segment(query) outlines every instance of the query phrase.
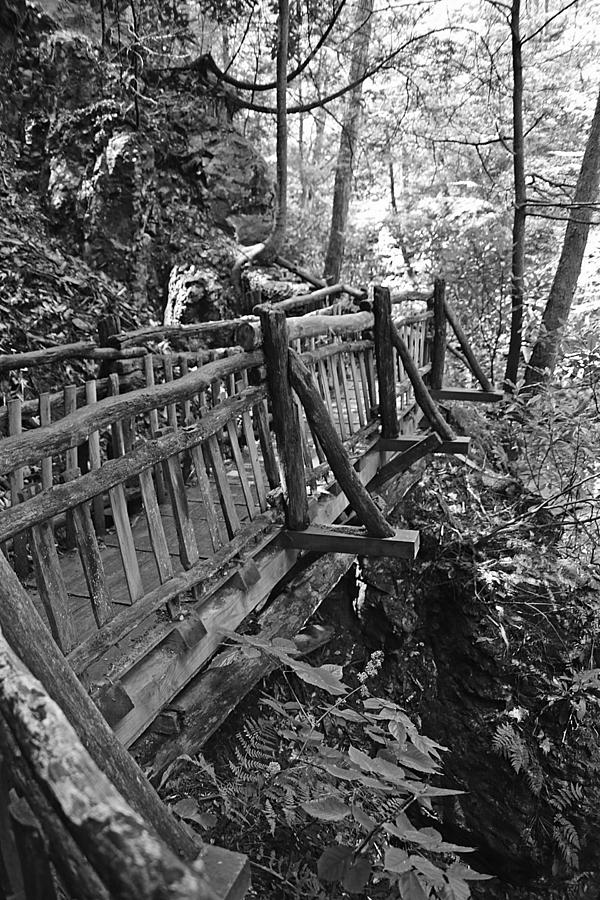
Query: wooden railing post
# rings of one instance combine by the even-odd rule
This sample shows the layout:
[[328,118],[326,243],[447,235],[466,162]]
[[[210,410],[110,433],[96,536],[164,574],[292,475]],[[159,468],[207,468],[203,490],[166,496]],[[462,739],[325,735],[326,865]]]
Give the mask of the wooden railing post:
[[432,299],[427,303],[433,312],[433,334],[431,358],[431,368],[429,380],[430,387],[434,389],[441,389],[443,381],[446,345],[446,328],[447,324],[445,308],[446,282],[441,278],[435,278]]
[[289,339],[286,317],[284,311],[265,306],[259,309],[263,346],[266,363],[267,381],[273,417],[273,424],[285,478],[287,494],[286,513],[286,525],[291,530],[304,530],[309,524],[308,503],[306,493],[304,463],[302,453],[302,440],[297,409],[293,399],[288,371]]
[[[98,347],[114,347],[111,341],[111,337],[121,331],[121,324],[119,315],[107,315],[99,320],[97,328],[98,342]],[[108,360],[102,360],[97,377],[102,378],[106,377],[110,374],[117,371],[114,361]]]
[[389,289],[376,286],[374,290],[373,310],[374,316],[374,340],[379,392],[379,411],[381,423],[381,436],[385,438],[392,438],[398,436],[399,428],[396,407],[396,376],[391,336],[392,318],[391,311],[392,307]]

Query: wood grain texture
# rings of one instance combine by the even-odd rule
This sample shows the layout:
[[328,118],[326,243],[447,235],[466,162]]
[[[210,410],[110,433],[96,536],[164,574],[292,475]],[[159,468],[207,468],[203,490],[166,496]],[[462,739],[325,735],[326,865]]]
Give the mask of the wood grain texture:
[[434,399],[439,400],[490,403],[500,402],[504,399],[504,395],[502,391],[488,391],[473,389],[448,387],[436,391],[432,390],[431,394]]
[[241,414],[262,401],[266,394],[266,388],[251,388],[234,398],[223,402],[218,408],[209,412],[193,427],[144,443],[140,447],[121,458],[106,461],[101,468],[88,473],[70,484],[57,485],[12,508],[5,510],[0,518],[0,542],[33,525],[59,514],[65,510],[107,491],[137,475],[142,471],[156,465],[175,453],[192,448],[223,428],[230,417]]
[[433,294],[430,303],[433,316],[433,331],[430,384],[433,389],[442,388],[445,362],[446,338],[446,323],[445,300],[446,287],[444,279],[435,279]]
[[48,620],[53,637],[63,653],[67,654],[75,644],[75,630],[69,607],[68,595],[59,560],[52,529],[48,522],[43,522],[31,529],[30,539],[38,589]]
[[430,394],[409,351],[396,326],[392,323],[391,335],[393,343],[398,352],[405,370],[412,384],[416,401],[432,427],[443,440],[455,440],[455,434],[442,416]]
[[127,802],[104,772],[96,764],[62,711],[18,658],[0,630],[0,713],[9,726],[34,781],[44,793],[52,798],[56,815],[63,823],[109,892],[126,900],[136,900],[161,890],[166,896],[188,900],[191,896],[213,900],[214,896],[205,878],[203,864],[190,865],[182,862]]
[[307,526],[309,522],[302,448],[302,437],[297,412],[292,395],[288,370],[288,350],[290,337],[284,312],[267,307],[260,307],[260,318],[267,369],[267,380],[273,416],[273,423],[280,458],[282,463],[286,484],[286,522],[290,529],[301,529]]
[[289,363],[291,383],[303,406],[308,420],[321,445],[332,471],[354,510],[371,535],[379,537],[388,537],[393,534],[393,530],[358,477],[330,418],[309,371],[295,352],[290,350]]
[[[232,650],[232,661],[226,666],[205,669],[178,697],[172,708],[178,712],[183,720],[182,730],[178,736],[161,747],[153,766],[154,774],[161,773],[179,754],[195,754],[215,732],[234,708],[261,678],[265,677],[276,665],[271,658],[264,656],[248,658]],[[293,638],[354,563],[353,557],[343,554],[328,554],[311,564],[292,580],[261,616],[259,637],[269,640],[278,637]]]
[[380,557],[389,557],[414,560],[419,548],[419,532],[415,531],[395,529],[390,537],[375,537],[367,533],[364,529],[329,526],[311,526],[301,532],[286,531],[285,541],[293,548],[320,553],[347,553],[353,555]]
[[[447,300],[443,300],[445,314],[455,334],[470,369],[473,374],[478,381],[485,392],[494,392],[494,387],[490,380],[484,372],[472,349],[470,344],[455,312]],[[432,386],[438,388],[443,387],[441,383]]]
[[67,661],[60,652],[52,637],[4,556],[0,553],[0,626],[11,648],[43,686],[53,700],[60,706],[92,758],[133,807],[149,822],[176,853],[181,852],[188,858],[194,858],[197,852],[196,845],[177,824],[148,783],[131,757],[115,736],[87,694]]
[[381,422],[381,432],[383,437],[388,438],[395,437],[399,431],[399,426],[396,407],[396,376],[391,333],[392,325],[392,308],[389,289],[375,286],[373,304],[375,353],[379,391],[379,414]]
[[4,474],[18,467],[35,463],[44,456],[55,455],[83,442],[92,431],[105,429],[114,422],[159,408],[169,403],[191,398],[200,391],[207,388],[217,379],[225,377],[233,372],[263,364],[264,358],[261,352],[249,354],[239,354],[210,363],[184,377],[171,382],[149,388],[142,388],[123,395],[102,400],[90,407],[83,407],[75,413],[44,428],[40,428],[26,435],[15,435],[0,442],[0,474]]

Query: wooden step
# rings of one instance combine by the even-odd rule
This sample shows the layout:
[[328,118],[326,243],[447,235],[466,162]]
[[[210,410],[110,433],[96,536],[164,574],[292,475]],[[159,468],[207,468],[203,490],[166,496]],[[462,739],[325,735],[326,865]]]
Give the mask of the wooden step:
[[469,389],[457,387],[452,388],[430,389],[430,395],[435,400],[445,400],[494,403],[503,400],[505,394],[501,391],[486,391],[478,389]]
[[[421,433],[404,434],[397,438],[390,439],[380,438],[378,442],[378,449],[386,451],[397,451],[404,453],[420,442],[426,436]],[[443,441],[436,447],[429,452],[447,454],[459,454],[468,455],[471,438],[469,437],[460,436],[453,440]]]
[[363,528],[347,526],[311,526],[302,531],[286,530],[282,539],[289,547],[321,553],[338,552],[377,557],[390,557],[406,559],[415,559],[419,548],[419,531],[397,529],[393,537],[386,538],[372,537]]

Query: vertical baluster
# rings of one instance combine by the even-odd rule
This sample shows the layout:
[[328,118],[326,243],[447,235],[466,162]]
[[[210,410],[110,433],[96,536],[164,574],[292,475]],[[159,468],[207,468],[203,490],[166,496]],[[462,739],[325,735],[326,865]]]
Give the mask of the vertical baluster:
[[[25,533],[20,533],[13,538],[14,569],[19,578],[25,578],[29,571],[27,548],[27,539]],[[21,434],[22,430],[22,401],[18,398],[8,401],[8,430],[9,436]],[[22,468],[16,468],[10,475],[9,479],[10,483],[11,505],[15,506],[20,502],[24,484],[24,473]]]
[[[165,503],[167,496],[162,468],[160,464],[154,467],[154,474],[156,485],[156,491],[159,504]],[[150,353],[144,357],[144,369],[146,384],[149,387],[153,387],[155,383],[153,363],[153,355]],[[159,431],[159,422],[157,409],[153,409],[149,411],[150,431],[152,438],[157,438]]]
[[[101,468],[102,463],[101,459],[100,436],[99,431],[95,431],[89,435],[89,458],[91,471]],[[101,494],[94,497],[92,503],[94,526],[98,535],[103,535],[105,531],[104,496]],[[90,405],[97,402],[97,384],[95,380],[87,381],[85,387],[87,404]]]
[[[50,395],[47,391],[39,395],[40,426],[44,427],[51,424],[51,412]],[[41,459],[41,482],[44,489],[51,487],[53,483],[53,479],[52,456]]]
[[[177,408],[176,403],[170,403],[167,407],[167,416],[168,426],[176,431],[178,426],[177,413]],[[165,381],[167,383],[172,382],[174,378],[173,369],[173,361],[171,355],[165,355],[163,362]]]

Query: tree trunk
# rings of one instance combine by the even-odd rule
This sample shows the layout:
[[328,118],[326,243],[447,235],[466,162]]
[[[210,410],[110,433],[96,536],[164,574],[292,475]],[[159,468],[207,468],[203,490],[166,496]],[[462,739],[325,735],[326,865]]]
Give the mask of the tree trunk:
[[[353,169],[360,126],[361,112],[362,81],[349,93],[341,132],[335,177],[331,226],[324,268],[324,278],[330,285],[339,281],[344,252],[345,236],[352,185]],[[372,26],[373,0],[359,0],[355,23],[356,29],[354,38],[350,74],[350,83],[360,78],[366,69]]]
[[287,116],[287,71],[289,36],[289,0],[279,0],[277,63],[277,122],[276,145],[277,202],[273,228],[260,255],[261,259],[273,258],[278,252],[285,237],[287,222],[287,182],[288,170],[287,161],[288,139]]
[[287,70],[289,39],[289,0],[279,0],[277,62],[277,87],[276,172],[277,176],[275,217],[271,231],[266,241],[244,248],[232,267],[232,282],[239,290],[241,286],[241,270],[244,265],[254,260],[266,263],[272,262],[277,255],[285,237],[287,222],[287,163],[288,139],[287,116]]
[[526,195],[523,118],[523,88],[522,43],[520,32],[520,14],[521,0],[512,0],[510,24],[511,28],[513,74],[513,157],[514,185],[514,212],[512,236],[511,317],[511,327],[509,348],[505,373],[505,390],[513,391],[517,381],[521,349],[524,293],[524,271],[526,208]]
[[580,272],[588,236],[591,219],[594,211],[592,204],[596,201],[600,180],[600,98],[599,94],[577,182],[560,258],[544,312],[540,332],[527,367],[525,378],[526,387],[547,383],[553,372],[558,358],[561,331],[567,321]]

